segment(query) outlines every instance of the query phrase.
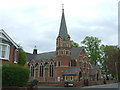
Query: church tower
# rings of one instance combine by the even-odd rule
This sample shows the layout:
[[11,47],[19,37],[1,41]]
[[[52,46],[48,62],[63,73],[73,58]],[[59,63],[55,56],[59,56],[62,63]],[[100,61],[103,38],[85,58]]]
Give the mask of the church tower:
[[62,8],[62,14],[61,21],[60,25],[59,34],[56,40],[56,55],[58,63],[58,66],[68,66],[69,68],[69,63],[71,59],[71,48],[70,41],[70,37],[68,33],[66,24],[64,12],[64,8]]

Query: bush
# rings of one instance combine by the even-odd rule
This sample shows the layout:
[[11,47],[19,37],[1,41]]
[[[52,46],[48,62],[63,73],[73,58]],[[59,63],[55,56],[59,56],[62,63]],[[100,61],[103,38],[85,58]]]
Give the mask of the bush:
[[23,49],[20,48],[19,51],[19,59],[18,64],[24,66],[26,63],[26,58],[27,60],[26,54]]
[[38,80],[34,79],[31,83],[32,86],[34,86],[38,84]]
[[25,67],[18,65],[8,63],[4,63],[2,66],[2,85],[5,86],[23,86],[27,84],[29,77],[29,72],[30,72],[28,68],[26,67]]

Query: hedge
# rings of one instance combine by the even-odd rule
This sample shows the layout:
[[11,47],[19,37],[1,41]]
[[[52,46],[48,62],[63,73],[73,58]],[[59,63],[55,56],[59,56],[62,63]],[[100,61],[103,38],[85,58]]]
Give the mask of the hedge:
[[29,77],[29,72],[30,72],[28,68],[26,67],[21,66],[19,65],[7,63],[4,63],[2,66],[2,85],[5,86],[23,86],[27,84]]

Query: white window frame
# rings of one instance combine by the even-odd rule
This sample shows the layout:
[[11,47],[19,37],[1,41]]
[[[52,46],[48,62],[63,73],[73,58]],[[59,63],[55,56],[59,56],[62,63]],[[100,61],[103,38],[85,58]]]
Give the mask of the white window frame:
[[17,64],[18,63],[17,60],[17,54],[18,50],[16,49],[15,48],[14,55],[14,63]]
[[[0,43],[0,59],[7,60],[9,61],[10,50],[10,46],[8,44]],[[6,55],[3,59],[2,54],[2,46],[5,45],[6,47],[6,52],[5,50]]]

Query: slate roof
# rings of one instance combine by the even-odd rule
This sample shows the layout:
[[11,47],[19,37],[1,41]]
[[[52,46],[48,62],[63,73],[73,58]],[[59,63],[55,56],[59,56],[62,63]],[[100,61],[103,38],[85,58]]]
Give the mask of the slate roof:
[[27,59],[27,61],[31,61],[33,58],[34,60],[36,55],[30,53],[26,53]]
[[[49,52],[37,54],[26,53],[27,57],[27,61],[36,60],[36,61],[43,60],[46,62],[47,62],[51,59],[56,60],[56,51],[52,51],[54,52]],[[80,48],[72,48],[71,51],[71,59],[74,60],[79,56],[82,49],[82,47],[78,47]]]
[[43,61],[47,62],[51,59],[55,60],[56,58],[56,52],[54,51],[52,52],[50,52],[37,54],[26,53],[27,57],[27,61],[36,60],[34,61],[45,60]]
[[69,36],[67,30],[67,28],[64,14],[64,9],[62,9],[62,14],[60,26],[59,35],[62,39],[63,41],[67,41],[67,40]]
[[80,71],[80,67],[72,67],[70,68],[65,71],[64,71],[63,75],[76,75],[77,72]]
[[82,51],[83,48],[81,47],[77,48],[72,48],[71,51],[71,59],[75,59],[74,60],[79,56],[81,51]]
[[51,59],[55,60],[56,58],[56,52],[54,51],[52,52],[43,53],[36,55],[36,58],[34,59],[39,60],[41,59],[47,61]]

